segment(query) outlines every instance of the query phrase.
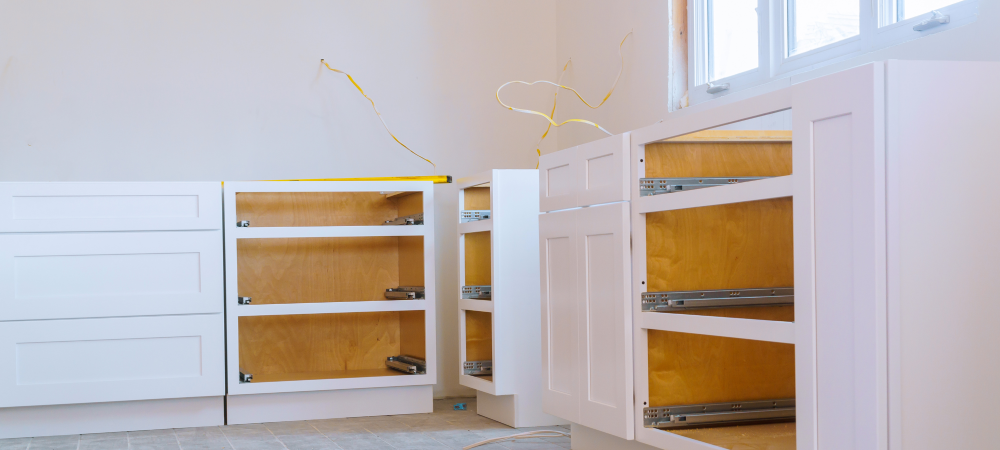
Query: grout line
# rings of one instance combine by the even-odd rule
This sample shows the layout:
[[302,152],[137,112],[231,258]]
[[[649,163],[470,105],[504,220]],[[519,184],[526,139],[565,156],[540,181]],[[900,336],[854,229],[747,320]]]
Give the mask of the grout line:
[[223,435],[223,436],[229,444],[231,449],[236,450],[236,448],[224,431],[223,432],[222,426],[218,426],[219,430]]
[[80,450],[82,443],[82,434],[80,435],[78,435],[78,439],[77,450]]
[[268,428],[266,424],[262,424],[265,428],[275,439],[278,442],[282,445],[282,447],[288,450],[288,447],[275,435],[274,435],[273,431]]
[[176,429],[171,429],[171,430],[175,437],[175,439],[178,445],[179,450],[183,450],[183,446],[182,446],[176,433]]

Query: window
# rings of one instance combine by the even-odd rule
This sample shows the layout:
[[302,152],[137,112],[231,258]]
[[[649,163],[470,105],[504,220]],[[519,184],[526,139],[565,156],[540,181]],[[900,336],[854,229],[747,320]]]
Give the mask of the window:
[[746,88],[829,64],[933,33],[963,25],[975,20],[979,0],[687,0],[688,48],[689,59],[687,82],[689,104],[694,104]]
[[787,0],[786,14],[788,50],[788,55],[794,55],[825,46],[860,34],[860,8],[857,0]]
[[897,0],[892,4],[895,9],[893,16],[894,21],[901,21],[917,17],[952,4],[957,2],[954,0]]
[[748,17],[756,18],[757,0],[707,0],[708,38],[708,67],[709,82],[758,68],[758,20],[744,20]]

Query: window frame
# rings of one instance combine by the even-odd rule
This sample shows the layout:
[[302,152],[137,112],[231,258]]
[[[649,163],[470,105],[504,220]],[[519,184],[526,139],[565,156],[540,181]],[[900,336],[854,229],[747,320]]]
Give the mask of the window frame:
[[712,82],[716,86],[728,83],[730,88],[715,94],[706,93],[710,73],[709,49],[708,0],[683,0],[687,2],[688,44],[688,104],[692,105],[777,80],[905,42],[972,23],[977,19],[979,0],[963,0],[938,9],[943,14],[950,16],[950,22],[924,31],[913,31],[912,26],[930,17],[930,12],[901,21],[895,21],[896,3],[900,0],[859,0],[859,35],[788,57],[788,0],[757,0],[758,38],[758,65],[756,69],[729,76]]

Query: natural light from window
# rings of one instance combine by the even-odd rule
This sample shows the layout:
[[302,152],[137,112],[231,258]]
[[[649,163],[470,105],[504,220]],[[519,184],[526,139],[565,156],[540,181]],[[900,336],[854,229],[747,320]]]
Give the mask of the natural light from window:
[[897,0],[897,20],[906,20],[911,18],[929,13],[934,10],[956,3],[956,0]]
[[709,52],[709,82],[758,68],[758,22],[756,12],[757,0],[708,0],[707,5]]
[[[790,56],[802,53],[858,35],[860,31],[860,21],[859,14],[860,4],[858,0],[787,0],[788,54]],[[897,0],[901,2],[931,2],[935,0]]]

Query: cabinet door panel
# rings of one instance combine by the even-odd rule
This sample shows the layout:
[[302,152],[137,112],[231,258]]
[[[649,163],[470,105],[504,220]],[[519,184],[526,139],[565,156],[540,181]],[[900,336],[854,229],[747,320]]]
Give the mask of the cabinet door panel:
[[540,236],[542,343],[543,411],[574,422],[579,422],[579,374],[578,370],[579,338],[578,320],[581,303],[577,294],[577,253],[575,223],[579,209],[539,215]]
[[629,246],[629,206],[626,202],[579,210],[576,222],[578,263],[578,282],[580,342],[580,424],[626,439],[634,438],[631,316],[629,305],[630,293]]
[[793,159],[795,180],[794,211],[797,380],[818,380],[797,383],[797,432],[799,448],[844,449],[885,448],[886,370],[883,364],[885,344],[885,210],[884,65],[870,64],[795,86]]
[[201,315],[0,322],[0,407],[31,406],[213,396],[225,395],[224,367],[223,318],[221,314]]
[[42,234],[22,234],[0,235],[0,320],[23,320],[205,313],[222,313],[223,307],[222,232],[216,231]]
[[0,232],[150,231],[173,230],[209,230],[221,228],[221,185],[217,182],[12,182],[0,184]]

